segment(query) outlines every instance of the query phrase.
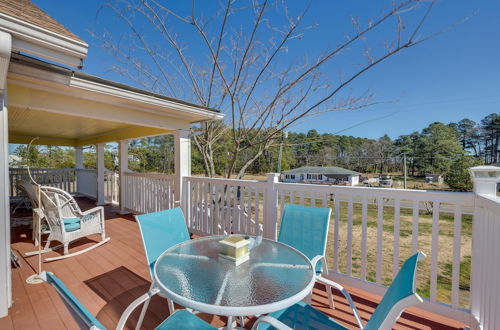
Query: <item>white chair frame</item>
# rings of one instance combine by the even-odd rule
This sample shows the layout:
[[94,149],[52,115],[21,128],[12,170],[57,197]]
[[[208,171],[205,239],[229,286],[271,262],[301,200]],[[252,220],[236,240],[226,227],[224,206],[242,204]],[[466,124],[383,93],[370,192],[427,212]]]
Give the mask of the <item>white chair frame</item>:
[[[40,253],[44,253],[56,250],[64,247],[63,255],[61,256],[43,259],[45,262],[57,260],[70,257],[84,253],[97,247],[109,241],[111,239],[105,235],[104,211],[103,207],[96,207],[83,212],[70,194],[63,190],[57,188],[45,186],[40,186],[41,204],[40,206],[43,213],[43,216],[49,225],[50,231],[45,247]],[[101,234],[101,241],[89,247],[70,254],[68,249],[71,242],[93,234]],[[65,230],[64,219],[73,218],[80,217],[80,228],[76,230],[68,232]],[[63,243],[54,247],[50,248],[51,241],[58,241]],[[38,250],[24,254],[28,256],[39,254]]]

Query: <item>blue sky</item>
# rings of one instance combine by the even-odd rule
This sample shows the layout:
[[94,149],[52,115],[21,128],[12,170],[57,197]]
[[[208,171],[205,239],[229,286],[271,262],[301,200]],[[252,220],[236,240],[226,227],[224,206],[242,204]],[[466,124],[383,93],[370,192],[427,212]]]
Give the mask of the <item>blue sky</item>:
[[[313,128],[321,133],[342,131],[342,134],[372,138],[377,138],[385,134],[394,138],[400,135],[418,131],[435,121],[447,122],[458,121],[466,117],[478,121],[488,114],[500,111],[500,30],[498,18],[500,11],[500,1],[441,0],[437,4],[424,32],[438,31],[478,10],[477,14],[465,23],[438,37],[401,53],[378,66],[365,75],[352,86],[355,92],[369,90],[376,94],[377,100],[385,103],[360,110],[330,113],[303,123],[293,128],[294,131],[306,131]],[[100,42],[92,37],[89,31],[108,30],[118,35],[116,20],[109,11],[104,10],[97,14],[102,2],[95,0],[33,0],[37,5],[87,42],[90,46],[88,58],[84,62],[84,72],[123,82],[130,82],[111,71],[112,59],[100,49]],[[303,46],[314,52],[333,46],[339,41],[340,32],[350,30],[349,21],[351,15],[365,19],[378,16],[386,1],[314,1],[309,15],[310,21],[320,24],[313,37],[303,42]],[[344,65],[356,65],[356,62],[350,63]],[[332,70],[332,77],[337,74]]]

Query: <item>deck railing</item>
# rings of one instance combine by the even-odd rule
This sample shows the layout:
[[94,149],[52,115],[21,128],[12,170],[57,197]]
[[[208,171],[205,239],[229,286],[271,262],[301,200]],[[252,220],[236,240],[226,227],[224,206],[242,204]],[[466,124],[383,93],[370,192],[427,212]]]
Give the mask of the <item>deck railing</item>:
[[123,208],[132,212],[139,213],[145,213],[154,212],[174,207],[175,203],[174,190],[174,176],[170,175],[150,173],[144,173],[126,172],[121,183],[123,184],[125,193],[122,199],[123,203],[124,203]]
[[[74,168],[63,168],[59,169],[47,168],[31,168],[30,171],[33,178],[37,183],[62,189],[72,193],[77,193],[76,173]],[[31,183],[27,168],[9,168],[9,178],[10,186],[9,188],[10,196],[15,197],[18,193],[16,186],[17,180],[23,180]]]
[[97,195],[97,171],[93,169],[76,169],[77,183],[77,188],[76,192],[81,195],[96,199]]
[[466,323],[470,322],[470,302],[469,277],[470,271],[474,193],[463,193],[356,187],[327,186],[323,185],[279,183],[275,177],[269,176],[267,182],[243,180],[230,180],[199,177],[183,177],[183,206],[190,231],[200,235],[239,233],[257,235],[262,232],[265,237],[275,239],[280,225],[281,213],[285,204],[289,203],[332,208],[332,214],[327,251],[327,262],[331,269],[331,277],[340,282],[352,285],[381,295],[390,283],[404,260],[417,250],[423,250],[428,256],[419,268],[418,291],[428,300],[421,307],[449,316]]
[[263,229],[262,213],[264,197],[266,186],[266,182],[217,179],[212,179],[201,177],[184,177],[184,195],[183,204],[189,230],[193,233],[201,235],[214,234],[244,233],[254,235],[262,235]]
[[[416,290],[427,300],[419,307],[459,320],[475,328],[494,328],[500,321],[498,310],[500,303],[500,261],[497,255],[500,250],[500,198],[469,193],[317,185],[309,184],[279,183],[275,174],[269,174],[266,181],[234,180],[200,177],[182,177],[182,199],[174,194],[174,175],[126,172],[122,179],[115,173],[107,171],[105,175],[105,195],[108,202],[119,202],[119,185],[123,185],[122,208],[135,213],[148,213],[174,207],[181,203],[190,232],[200,235],[242,233],[275,239],[280,226],[281,214],[286,203],[332,208],[326,259],[331,270],[329,275],[333,280],[381,295],[392,280],[404,260],[417,250],[421,250],[429,256],[420,264]],[[96,170],[70,169],[32,169],[32,175],[38,182],[95,198],[97,193]],[[17,179],[29,180],[27,169],[10,169],[11,195],[16,195],[15,183]]]
[[104,179],[105,180],[104,185],[104,191],[105,201],[112,204],[118,204],[119,202],[119,174],[111,171],[106,170],[105,172]]

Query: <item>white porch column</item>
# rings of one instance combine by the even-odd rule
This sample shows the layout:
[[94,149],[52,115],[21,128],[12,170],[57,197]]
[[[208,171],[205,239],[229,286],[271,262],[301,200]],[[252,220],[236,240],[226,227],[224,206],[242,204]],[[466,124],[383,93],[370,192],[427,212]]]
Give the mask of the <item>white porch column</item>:
[[8,144],[8,116],[6,104],[6,93],[7,75],[11,52],[11,34],[0,31],[0,318],[8,315],[8,309],[12,303],[12,291],[10,253],[10,215],[9,192]]
[[83,169],[83,147],[75,147],[75,168],[79,169]]
[[11,274],[10,251],[10,227],[9,188],[8,147],[8,135],[7,108],[3,106],[0,98],[0,317],[6,316],[11,303]]
[[182,176],[191,176],[191,151],[190,130],[178,130],[174,133],[175,145],[175,201],[181,201],[182,195]]
[[104,186],[104,174],[105,170],[104,157],[104,151],[105,143],[100,143],[96,145],[96,154],[97,182],[97,200],[96,204],[99,205],[105,205]]
[[80,186],[81,186],[80,180],[82,180],[82,176],[80,171],[77,170],[82,169],[83,169],[83,147],[75,147],[75,164],[76,172],[75,170],[76,184],[76,192],[79,193],[81,192]]
[[125,174],[128,170],[128,146],[129,140],[120,140],[119,143],[119,199],[120,213],[122,214],[127,213],[125,209],[126,205],[125,180]]

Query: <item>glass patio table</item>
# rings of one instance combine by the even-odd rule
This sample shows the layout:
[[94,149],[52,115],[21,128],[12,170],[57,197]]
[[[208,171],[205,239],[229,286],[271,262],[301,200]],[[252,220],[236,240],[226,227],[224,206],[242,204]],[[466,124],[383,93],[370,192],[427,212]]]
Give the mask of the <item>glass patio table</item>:
[[194,310],[211,314],[229,316],[231,321],[234,316],[243,316],[256,315],[273,312],[290,306],[305,298],[312,290],[315,280],[315,276],[311,262],[304,254],[289,246],[272,240],[264,239],[250,251],[249,260],[237,266],[232,262],[219,256],[219,241],[228,236],[211,236],[183,242],[166,250],[157,260],[154,270],[154,275],[162,293],[175,302]]

